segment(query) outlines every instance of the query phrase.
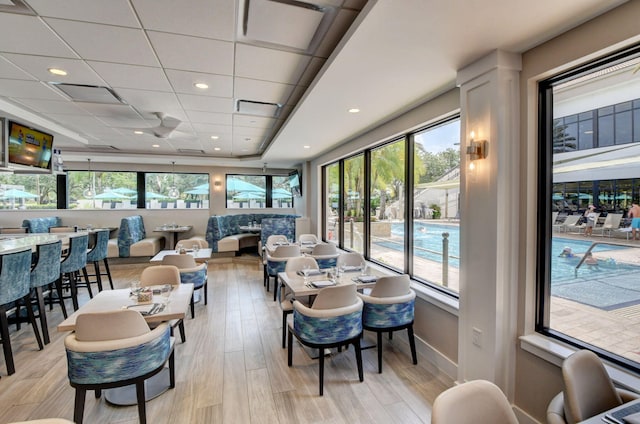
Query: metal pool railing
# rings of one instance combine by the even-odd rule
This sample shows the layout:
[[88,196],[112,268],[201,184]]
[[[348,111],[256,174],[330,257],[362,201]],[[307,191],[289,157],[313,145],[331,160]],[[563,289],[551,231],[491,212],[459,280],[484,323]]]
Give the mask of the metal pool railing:
[[627,248],[636,248],[640,247],[640,246],[630,246],[630,245],[611,242],[601,241],[593,242],[574,269],[574,277],[577,278],[578,270],[585,261],[590,255],[593,249],[598,245],[607,245],[620,247]]

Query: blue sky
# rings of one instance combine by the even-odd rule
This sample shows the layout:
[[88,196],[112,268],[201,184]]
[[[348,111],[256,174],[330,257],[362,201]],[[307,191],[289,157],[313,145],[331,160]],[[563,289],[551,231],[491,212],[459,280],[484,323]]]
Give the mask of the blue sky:
[[440,152],[450,148],[459,149],[459,145],[455,144],[460,142],[460,120],[456,120],[421,133],[416,136],[416,141],[424,146],[425,150],[434,153]]

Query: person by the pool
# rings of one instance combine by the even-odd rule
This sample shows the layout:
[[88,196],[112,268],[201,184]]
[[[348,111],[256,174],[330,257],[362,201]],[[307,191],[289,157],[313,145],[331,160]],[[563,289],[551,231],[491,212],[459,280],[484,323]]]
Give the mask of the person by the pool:
[[559,256],[561,257],[570,258],[574,257],[575,256],[571,248],[567,246],[563,248],[563,249]]
[[584,215],[586,218],[585,236],[591,236],[592,234],[593,228],[595,225],[595,223],[597,215],[595,212],[595,207],[592,203],[585,212]]
[[628,216],[632,218],[631,224],[632,232],[632,240],[640,240],[638,235],[638,231],[640,228],[640,207],[637,203],[633,203],[629,210]]

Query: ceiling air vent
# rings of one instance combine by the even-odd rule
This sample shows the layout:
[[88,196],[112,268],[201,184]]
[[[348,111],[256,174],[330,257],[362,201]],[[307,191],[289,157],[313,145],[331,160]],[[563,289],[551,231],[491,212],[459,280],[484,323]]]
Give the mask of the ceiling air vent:
[[255,115],[277,118],[279,116],[282,106],[282,105],[275,103],[262,102],[247,100],[237,100],[237,112],[242,113],[240,114]]
[[110,145],[107,146],[103,145],[90,145],[86,146],[91,150],[100,151],[119,151],[120,149]]
[[51,82],[51,85],[61,91],[73,101],[78,102],[84,102],[106,104],[124,104],[125,102],[111,89],[107,87],[87,85],[60,83]]
[[180,153],[197,155],[204,154],[206,153],[202,150],[198,149],[185,149],[181,148],[177,150]]

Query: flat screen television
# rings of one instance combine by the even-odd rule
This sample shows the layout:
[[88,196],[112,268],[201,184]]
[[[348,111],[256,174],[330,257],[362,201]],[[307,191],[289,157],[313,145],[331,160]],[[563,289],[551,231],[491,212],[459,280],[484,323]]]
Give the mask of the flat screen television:
[[8,127],[8,166],[16,165],[41,170],[51,170],[53,151],[53,136],[49,134],[9,120]]
[[297,170],[292,172],[289,175],[289,183],[291,192],[294,196],[299,197],[302,195],[301,182],[301,178],[300,174]]

